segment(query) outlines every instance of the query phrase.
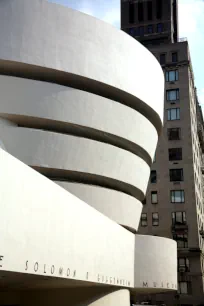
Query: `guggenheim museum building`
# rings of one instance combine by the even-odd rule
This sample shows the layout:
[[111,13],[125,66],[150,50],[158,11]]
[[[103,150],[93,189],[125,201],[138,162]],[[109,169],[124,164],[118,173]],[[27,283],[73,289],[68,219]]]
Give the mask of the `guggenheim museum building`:
[[0,306],[130,306],[130,299],[135,300],[137,295],[177,290],[177,275],[176,244],[173,240],[152,236],[142,236],[137,234],[138,227],[152,163],[159,135],[162,130],[164,86],[163,73],[158,62],[151,53],[131,37],[111,26],[90,16],[44,0],[0,0],[0,203]]

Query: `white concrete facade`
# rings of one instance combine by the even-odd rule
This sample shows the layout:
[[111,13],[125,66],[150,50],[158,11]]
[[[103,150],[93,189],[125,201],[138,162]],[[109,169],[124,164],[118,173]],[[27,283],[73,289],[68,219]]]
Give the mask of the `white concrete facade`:
[[[142,201],[146,192],[151,165],[162,125],[163,111],[163,73],[155,58],[142,46],[124,33],[97,19],[61,6],[41,0],[0,1],[0,89],[0,167],[1,171],[0,182],[0,305],[66,305],[129,305],[130,293],[134,295],[138,292],[154,292],[177,289],[176,256],[176,243],[172,240],[156,237],[142,236],[136,235],[142,210]],[[149,79],[149,89],[144,87]]]

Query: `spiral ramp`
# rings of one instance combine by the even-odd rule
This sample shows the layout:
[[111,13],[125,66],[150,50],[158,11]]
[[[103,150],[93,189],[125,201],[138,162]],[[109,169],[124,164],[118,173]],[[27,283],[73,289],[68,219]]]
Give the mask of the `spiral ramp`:
[[[139,292],[154,292],[177,289],[176,256],[176,245],[174,241],[157,237],[136,235],[141,215],[142,204],[148,183],[150,168],[162,126],[163,110],[163,73],[155,58],[141,45],[124,33],[97,19],[61,6],[42,0],[0,1],[0,93],[0,144],[1,182],[0,210],[4,212],[0,216],[0,229],[3,239],[0,267],[0,288],[23,289],[43,289],[33,299],[19,293],[18,297],[23,305],[35,303],[41,304],[46,300],[51,305],[55,305],[55,293],[61,291],[61,305],[69,300],[71,305],[129,305],[129,295]],[[0,306],[8,297],[5,292],[3,298],[0,293]],[[29,290],[29,297],[33,294]]]

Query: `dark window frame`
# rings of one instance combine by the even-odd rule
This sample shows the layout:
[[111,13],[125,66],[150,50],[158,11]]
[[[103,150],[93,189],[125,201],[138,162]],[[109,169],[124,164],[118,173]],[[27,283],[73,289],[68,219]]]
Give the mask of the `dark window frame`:
[[[161,52],[160,56],[159,60],[160,58],[160,63],[161,65],[165,65],[166,63],[166,53],[162,53]],[[163,57],[164,60],[162,60]]]
[[[172,212],[172,225],[185,225],[186,223],[186,212],[184,211],[174,211],[176,212]],[[179,214],[181,214],[181,221],[179,220],[180,218],[179,219]]]
[[[154,204],[158,204],[158,192],[156,191],[151,191],[151,203]],[[156,195],[156,201],[153,201],[153,195]]]
[[[180,98],[180,93],[179,88],[175,88],[177,89],[170,89],[166,90],[166,101],[170,102],[179,100]],[[177,99],[169,99],[170,93],[171,92],[175,92],[176,98]]]
[[[152,34],[153,32],[153,25],[151,24],[150,23],[147,27],[147,32],[148,34]],[[150,30],[151,28],[151,32]]]
[[[173,63],[177,63],[178,61],[178,52],[176,51],[171,53],[172,61]],[[177,60],[174,60],[174,56],[175,58]]]
[[180,182],[184,181],[184,173],[183,168],[177,168],[173,169],[169,169],[169,172],[170,182]]
[[[173,121],[180,120],[180,108],[169,108],[171,109],[167,109],[167,121]],[[176,112],[176,118],[174,119],[172,119],[172,114],[171,114],[174,109]]]
[[[179,281],[178,284],[178,293],[181,294],[188,295],[192,293],[192,286],[190,281]],[[181,283],[186,283],[187,287],[187,292],[181,292]]]
[[164,30],[164,24],[162,23],[158,23],[156,27],[157,27],[157,33],[162,33]]
[[[177,69],[173,70],[169,70],[165,71],[165,78],[166,82],[175,82],[179,80],[179,70]],[[170,78],[170,73],[171,73],[174,72],[174,78],[172,81]]]
[[[152,215],[152,226],[159,226],[159,213],[157,212],[153,212]],[[155,219],[155,214],[157,216]]]
[[[183,269],[186,271],[184,272],[189,272],[190,270],[190,262],[188,258],[186,257],[178,257],[178,272],[183,272],[179,269]],[[181,263],[182,260],[184,263]]]
[[[179,128],[168,128],[167,130],[168,140],[172,141],[173,140],[181,140],[181,128],[177,127]],[[175,132],[175,136],[177,132],[178,138],[172,137],[173,135],[172,136],[171,132]]]
[[182,153],[182,148],[170,148],[168,149],[169,161],[178,161],[182,160],[183,156],[182,155],[183,151]]
[[177,243],[177,247],[180,248],[188,248],[188,237],[187,233],[177,234],[179,233],[175,233],[173,234],[173,238]]
[[146,227],[148,224],[148,220],[147,213],[142,213],[141,216],[141,225],[142,227]]
[[[180,190],[171,190],[170,193],[170,197],[171,203],[185,203],[185,191],[182,189],[178,189]],[[181,201],[177,202],[176,201],[176,191],[177,193],[180,192],[180,197]]]
[[[157,171],[155,170],[151,170],[150,177],[150,181],[152,184],[156,184],[157,182]],[[154,176],[153,174],[154,172]]]

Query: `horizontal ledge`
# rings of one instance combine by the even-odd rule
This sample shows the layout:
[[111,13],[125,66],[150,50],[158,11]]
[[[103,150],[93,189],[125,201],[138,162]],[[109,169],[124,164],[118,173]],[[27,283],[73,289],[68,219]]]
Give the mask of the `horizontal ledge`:
[[107,132],[105,132],[89,127],[66,122],[49,119],[22,115],[10,114],[6,114],[0,113],[1,118],[9,120],[14,123],[23,128],[29,128],[51,132],[63,134],[67,134],[71,135],[85,138],[112,145],[119,148],[130,152],[136,155],[142,159],[151,167],[152,161],[150,156],[147,151],[137,144],[130,141],[126,139]]
[[161,133],[162,125],[161,119],[155,110],[135,96],[118,88],[109,85],[95,80],[71,73],[57,70],[50,68],[34,65],[6,60],[0,60],[0,74],[5,75],[36,80],[67,86],[98,95],[102,97],[110,99],[128,106],[134,109],[147,118],[155,127],[159,135]]
[[64,182],[72,182],[90,185],[98,186],[119,191],[131,196],[135,197],[138,201],[143,201],[144,197],[144,195],[142,191],[136,187],[127,183],[114,179],[111,178],[98,175],[81,172],[67,170],[61,169],[48,168],[36,166],[31,166],[31,169],[32,168],[49,179],[53,181]]

